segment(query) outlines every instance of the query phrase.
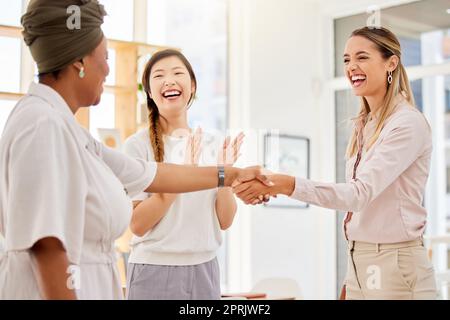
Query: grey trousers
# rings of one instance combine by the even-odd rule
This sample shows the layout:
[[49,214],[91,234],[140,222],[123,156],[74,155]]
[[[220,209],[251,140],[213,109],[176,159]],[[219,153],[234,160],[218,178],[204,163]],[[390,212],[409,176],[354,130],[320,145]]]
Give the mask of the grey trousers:
[[129,263],[127,275],[127,289],[126,298],[130,300],[216,300],[220,299],[220,273],[217,258],[208,262],[197,265],[185,266],[151,265],[152,264],[137,264]]

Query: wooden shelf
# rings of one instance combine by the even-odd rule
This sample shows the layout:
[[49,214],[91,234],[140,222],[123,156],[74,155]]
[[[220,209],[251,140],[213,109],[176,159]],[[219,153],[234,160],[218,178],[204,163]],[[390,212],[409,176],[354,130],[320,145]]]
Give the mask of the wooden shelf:
[[127,87],[121,86],[117,86],[105,85],[104,88],[104,92],[108,93],[117,94],[133,93],[137,92],[137,83],[136,86],[131,86]]
[[0,25],[0,37],[11,37],[18,38],[22,37],[22,28],[13,26]]
[[25,95],[21,93],[20,93],[0,92],[0,100],[11,100],[16,101],[23,97]]
[[[137,42],[132,42],[124,41],[120,40],[108,39],[108,48],[115,50],[125,50],[130,49],[137,48],[137,52],[138,56],[142,56],[148,54],[154,54],[155,52],[169,48],[170,47],[164,46],[154,45],[145,43]],[[175,49],[180,50],[177,48],[172,48]]]

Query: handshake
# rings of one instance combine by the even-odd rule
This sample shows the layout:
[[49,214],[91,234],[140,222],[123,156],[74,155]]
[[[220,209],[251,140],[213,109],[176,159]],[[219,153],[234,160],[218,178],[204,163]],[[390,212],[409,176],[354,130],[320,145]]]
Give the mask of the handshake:
[[[233,167],[240,155],[240,149],[245,136],[241,131],[233,141],[229,136],[224,140],[223,144],[218,153],[217,164],[225,167],[226,173],[225,186],[232,187],[234,193],[246,204],[250,204],[254,205],[269,201],[271,196],[275,197],[279,194],[292,195],[295,185],[295,178],[285,175],[275,174],[258,166],[250,167],[241,169]],[[199,156],[202,151],[201,144],[203,133],[202,128],[197,128],[194,134],[190,135],[186,147],[186,155],[185,164],[198,165],[199,160]]]
[[270,197],[275,197],[279,194],[283,194],[289,196],[293,193],[295,186],[295,178],[287,175],[275,174],[258,166],[241,169],[237,168],[232,168],[231,174],[234,178],[230,186],[232,187],[234,194],[238,197],[246,204],[255,205],[270,201]]

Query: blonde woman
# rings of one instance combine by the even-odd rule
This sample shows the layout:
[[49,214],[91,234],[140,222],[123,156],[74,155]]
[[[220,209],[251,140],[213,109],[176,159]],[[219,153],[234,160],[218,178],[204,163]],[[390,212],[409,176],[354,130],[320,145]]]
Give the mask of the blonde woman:
[[344,56],[345,73],[352,86],[354,94],[361,97],[361,107],[358,115],[354,120],[354,130],[348,145],[346,183],[322,183],[284,175],[272,175],[273,187],[265,187],[258,183],[245,183],[235,186],[234,191],[244,202],[256,204],[265,199],[262,195],[282,194],[319,206],[348,212],[344,221],[344,230],[349,246],[348,270],[342,296],[348,299],[435,299],[436,294],[434,270],[427,256],[422,240],[426,224],[427,212],[422,205],[426,181],[428,177],[432,149],[431,130],[425,118],[416,108],[406,72],[401,60],[401,50],[399,42],[395,35],[385,28],[373,29],[365,27],[354,31],[346,44]]
[[[135,206],[131,222],[131,229],[135,236],[132,240],[132,249],[129,260],[127,287],[129,299],[220,299],[220,277],[216,253],[222,242],[221,230],[225,230],[231,225],[236,212],[236,203],[231,188],[223,188],[182,194],[142,193],[133,198]],[[188,60],[177,50],[164,50],[154,54],[145,67],[143,78],[143,85],[148,98],[147,104],[149,112],[149,128],[139,131],[128,139],[125,144],[125,149],[128,155],[151,162],[163,162],[193,165],[206,165],[205,158],[200,156],[203,149],[208,149],[208,145],[202,143],[202,134],[199,129],[193,135],[188,123],[187,111],[194,100],[197,84],[195,74]],[[213,164],[232,165],[237,159],[243,137],[241,133],[232,143],[227,137],[220,152],[216,152],[219,159]]]

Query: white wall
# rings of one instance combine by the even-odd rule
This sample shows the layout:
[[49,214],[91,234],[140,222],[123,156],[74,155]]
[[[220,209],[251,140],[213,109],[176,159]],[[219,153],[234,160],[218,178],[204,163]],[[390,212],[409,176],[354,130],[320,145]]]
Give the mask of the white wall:
[[[318,4],[314,1],[282,0],[232,0],[230,14],[230,119],[233,128],[278,129],[283,133],[305,136],[311,138],[311,179],[334,182],[334,128],[332,115],[325,112],[320,99],[324,92],[320,91],[324,57],[321,33],[322,25]],[[230,290],[249,290],[256,281],[268,277],[289,277],[297,280],[306,299],[334,299],[336,290],[335,231],[335,212],[315,207],[307,209],[277,209],[262,207],[248,207],[241,206],[237,220],[230,233]],[[261,159],[252,154],[248,162]],[[262,148],[261,138],[258,146]]]

